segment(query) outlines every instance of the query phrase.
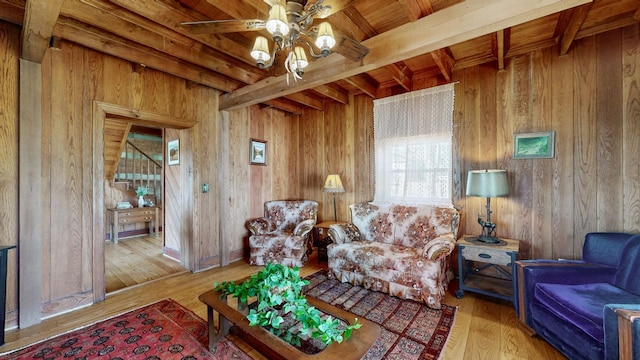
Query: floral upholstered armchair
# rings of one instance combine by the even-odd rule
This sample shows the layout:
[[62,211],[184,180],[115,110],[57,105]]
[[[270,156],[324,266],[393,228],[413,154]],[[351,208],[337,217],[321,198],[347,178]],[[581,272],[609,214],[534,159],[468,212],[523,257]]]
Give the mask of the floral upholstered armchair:
[[251,233],[249,240],[250,250],[250,265],[265,265],[270,262],[290,266],[302,267],[308,261],[309,239],[309,233],[317,221],[318,202],[309,200],[281,200],[279,201],[269,201],[264,203],[264,217],[249,220],[247,226]]
[[330,274],[340,281],[387,293],[397,297],[423,302],[432,308],[439,309],[449,282],[454,277],[449,265],[450,255],[455,246],[460,213],[455,208],[443,207],[391,205],[387,206],[379,206],[369,203],[351,204],[351,223],[331,225],[328,233],[334,243],[329,245],[327,251]]

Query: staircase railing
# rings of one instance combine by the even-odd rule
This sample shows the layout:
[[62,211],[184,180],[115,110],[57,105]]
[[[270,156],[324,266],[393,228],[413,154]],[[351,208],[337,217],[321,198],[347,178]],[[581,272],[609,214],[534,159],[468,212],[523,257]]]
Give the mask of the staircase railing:
[[132,143],[127,140],[124,148],[114,177],[114,181],[127,181],[129,189],[135,190],[138,186],[146,186],[149,190],[149,195],[156,196],[160,202],[162,179],[162,165]]

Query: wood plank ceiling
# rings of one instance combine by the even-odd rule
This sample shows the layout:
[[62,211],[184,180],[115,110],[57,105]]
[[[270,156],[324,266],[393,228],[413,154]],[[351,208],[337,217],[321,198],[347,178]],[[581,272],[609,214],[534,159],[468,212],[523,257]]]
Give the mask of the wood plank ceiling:
[[180,24],[189,21],[231,19],[267,19],[269,6],[264,0],[231,1],[227,0],[0,0],[0,19],[22,26],[22,58],[40,63],[48,46],[62,39],[202,84],[225,92],[221,99],[221,109],[232,109],[258,103],[298,114],[305,108],[323,109],[324,101],[348,102],[350,94],[361,93],[377,98],[419,89],[438,83],[451,82],[453,70],[488,63],[502,70],[509,58],[535,50],[558,45],[558,55],[567,54],[574,40],[640,22],[640,0],[566,0],[544,1],[520,0],[324,0],[324,4],[333,7],[327,19],[337,31],[367,46],[371,51],[360,61],[353,61],[335,52],[323,59],[311,59],[302,81],[287,81],[283,63],[285,56],[279,54],[273,68],[260,70],[249,55],[257,32],[240,32],[221,34],[200,34]]

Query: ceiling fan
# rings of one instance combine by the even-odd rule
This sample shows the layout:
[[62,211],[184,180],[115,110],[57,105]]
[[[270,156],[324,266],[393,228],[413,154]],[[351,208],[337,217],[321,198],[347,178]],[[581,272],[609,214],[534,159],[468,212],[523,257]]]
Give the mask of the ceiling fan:
[[256,61],[256,65],[263,70],[273,65],[276,54],[281,50],[288,50],[285,67],[289,73],[293,74],[294,79],[300,79],[308,63],[304,46],[308,49],[310,55],[315,58],[325,57],[334,51],[352,60],[357,61],[361,60],[369,51],[367,47],[352,39],[336,31],[338,37],[334,37],[334,30],[329,22],[314,23],[314,19],[324,19],[331,14],[331,6],[323,4],[324,0],[311,1],[303,0],[262,0],[270,6],[268,19],[246,19],[214,20],[187,22],[181,23],[193,33],[208,34],[266,30],[270,34],[274,43],[273,50],[269,51],[268,40],[262,36],[257,36],[251,55]]

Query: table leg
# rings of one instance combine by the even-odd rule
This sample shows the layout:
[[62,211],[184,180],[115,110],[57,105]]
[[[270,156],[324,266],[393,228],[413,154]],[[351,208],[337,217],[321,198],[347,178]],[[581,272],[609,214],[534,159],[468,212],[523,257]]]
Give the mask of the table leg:
[[[225,317],[214,311],[213,307],[207,306],[208,337],[209,339],[208,343],[210,351],[214,351],[216,344],[223,338],[229,334],[232,325]],[[219,322],[218,330],[216,331],[214,323],[214,315],[217,314]]]

